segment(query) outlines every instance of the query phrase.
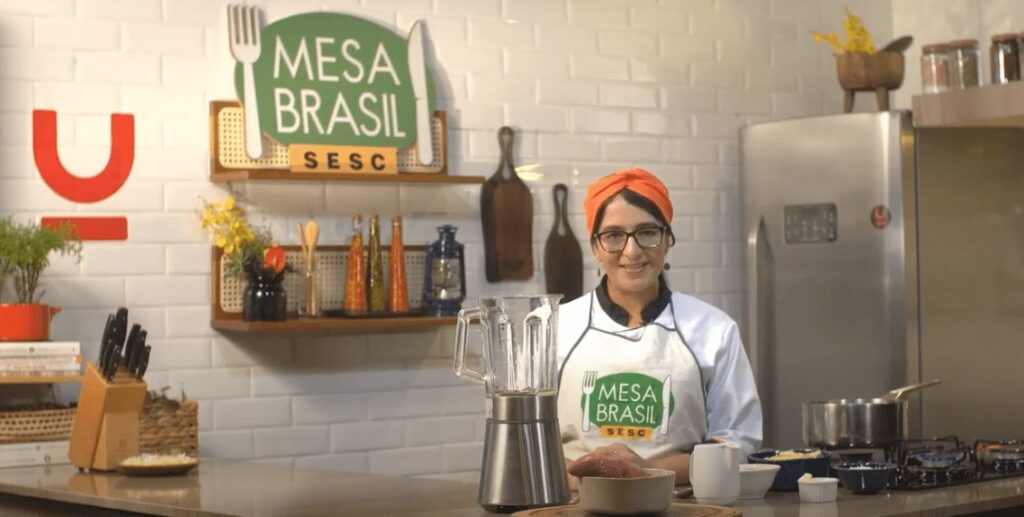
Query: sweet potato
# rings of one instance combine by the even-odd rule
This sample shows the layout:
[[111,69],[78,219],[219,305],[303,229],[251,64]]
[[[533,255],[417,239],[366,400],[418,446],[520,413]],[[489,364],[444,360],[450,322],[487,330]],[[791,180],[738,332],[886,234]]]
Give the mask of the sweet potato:
[[578,459],[569,469],[569,474],[580,478],[589,476],[596,477],[627,478],[645,477],[649,475],[635,464],[625,459],[609,455],[600,455],[588,454]]

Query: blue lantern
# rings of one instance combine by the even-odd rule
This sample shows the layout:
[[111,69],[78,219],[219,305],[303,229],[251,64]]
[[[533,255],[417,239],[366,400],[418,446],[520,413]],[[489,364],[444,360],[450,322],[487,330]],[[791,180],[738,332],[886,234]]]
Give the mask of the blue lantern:
[[425,266],[425,278],[423,286],[423,300],[427,314],[435,316],[454,316],[458,314],[465,296],[464,247],[455,240],[456,226],[444,225],[437,228],[440,237],[428,249]]

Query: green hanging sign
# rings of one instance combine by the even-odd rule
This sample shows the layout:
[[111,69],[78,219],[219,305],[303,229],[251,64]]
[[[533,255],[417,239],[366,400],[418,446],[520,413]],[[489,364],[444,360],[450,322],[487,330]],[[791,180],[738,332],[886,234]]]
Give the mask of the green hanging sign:
[[[430,122],[434,108],[434,84],[425,65],[422,29],[417,22],[408,38],[372,21],[344,14],[316,12],[296,15],[273,22],[259,30],[259,57],[251,63],[256,109],[261,132],[283,144],[305,144],[405,148],[418,141],[418,132],[425,132],[429,142]],[[235,85],[239,99],[245,99],[245,63],[240,60],[235,69]]]

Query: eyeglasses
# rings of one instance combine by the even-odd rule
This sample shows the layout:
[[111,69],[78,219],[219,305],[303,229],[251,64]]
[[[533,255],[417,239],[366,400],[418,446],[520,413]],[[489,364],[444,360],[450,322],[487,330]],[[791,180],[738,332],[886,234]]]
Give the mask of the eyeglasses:
[[648,249],[658,247],[662,242],[663,237],[665,233],[665,228],[661,227],[648,227],[638,229],[632,232],[628,232],[620,230],[613,230],[602,232],[595,235],[601,247],[608,252],[619,252],[625,249],[629,238],[632,237],[640,247]]

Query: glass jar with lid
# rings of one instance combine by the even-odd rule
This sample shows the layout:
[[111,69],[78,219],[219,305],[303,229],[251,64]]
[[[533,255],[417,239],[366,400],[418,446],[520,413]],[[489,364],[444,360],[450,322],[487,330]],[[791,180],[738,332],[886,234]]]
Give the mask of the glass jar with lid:
[[943,43],[922,45],[921,68],[922,91],[927,94],[944,92],[948,90],[950,86],[949,78],[949,70],[950,66],[949,57],[949,46]]
[[1019,45],[1022,34],[1004,33],[991,36],[990,59],[992,84],[1003,84],[1013,81],[1020,80],[1020,49]]
[[981,73],[980,64],[980,53],[977,39],[963,39],[949,42],[949,73],[951,89],[965,89],[979,86]]

